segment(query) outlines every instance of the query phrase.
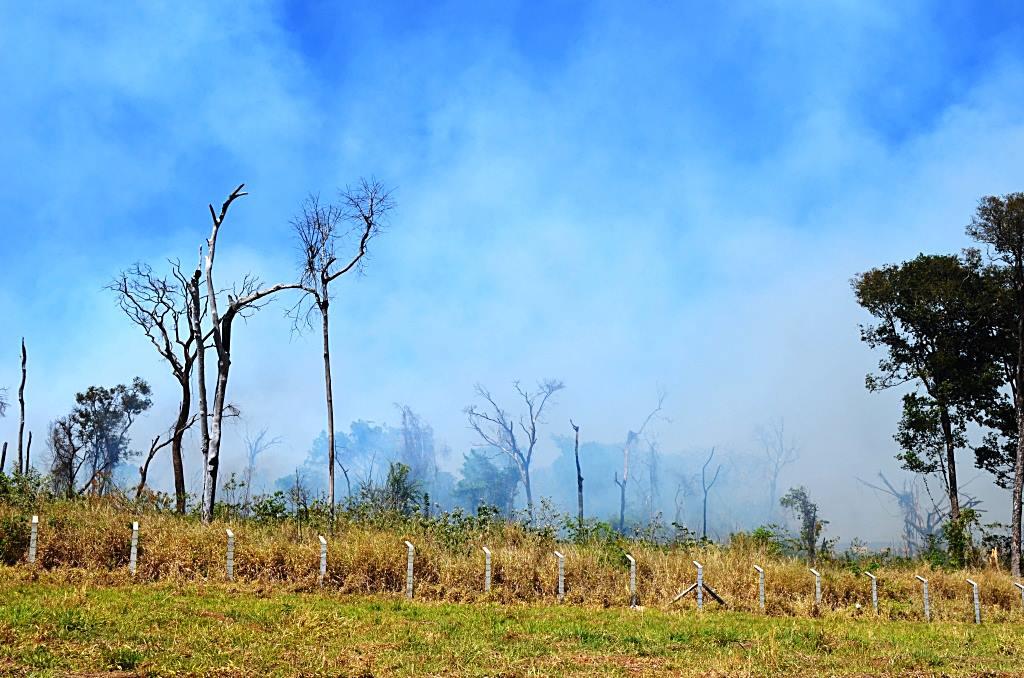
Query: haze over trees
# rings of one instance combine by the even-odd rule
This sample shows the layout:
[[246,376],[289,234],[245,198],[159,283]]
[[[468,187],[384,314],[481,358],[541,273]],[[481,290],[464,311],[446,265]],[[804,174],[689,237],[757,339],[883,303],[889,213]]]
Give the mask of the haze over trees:
[[[550,378],[529,389],[514,381],[510,401],[477,384],[474,402],[462,411],[476,444],[451,461],[449,445],[410,402],[396,402],[391,424],[351,418],[347,429],[336,427],[329,318],[336,280],[360,270],[394,203],[381,183],[364,181],[331,203],[308,197],[291,225],[301,253],[297,278],[267,285],[251,272],[226,289],[215,282],[218,241],[245,192],[240,184],[217,209],[210,205],[211,228],[192,270],[172,259],[163,273],[142,262],[127,267],[108,285],[126,319],[141,331],[177,384],[174,412],[140,450],[130,438],[138,419],[153,408],[152,390],[146,381],[83,389],[70,413],[53,418],[47,432],[49,488],[60,496],[132,494],[137,502],[164,502],[149,478],[163,450],[169,449],[175,512],[195,511],[207,523],[217,516],[275,517],[290,510],[307,521],[318,515],[377,516],[391,512],[407,517],[457,511],[524,521],[532,528],[585,536],[603,530],[660,542],[703,542],[759,528],[784,542],[788,528],[798,531],[790,540],[813,561],[829,551],[834,540],[819,540],[824,524],[810,495],[823,491],[808,483],[780,493],[802,469],[797,446],[781,418],[750,429],[749,450],[694,444],[680,451],[663,442],[652,422],[667,422],[664,391],[619,442],[584,439],[588,423],[569,417],[570,430],[548,430],[547,419],[566,385]],[[870,392],[898,391],[902,410],[893,434],[899,463],[914,476],[895,480],[882,473],[864,484],[898,509],[906,554],[932,552],[941,543],[948,565],[976,563],[981,538],[1019,572],[1022,465],[1022,382],[1024,378],[1024,194],[983,198],[967,231],[978,247],[955,254],[922,254],[909,261],[878,266],[852,279],[854,298],[872,319],[860,328],[861,340],[878,355],[878,368],[865,379]],[[326,421],[304,457],[276,480],[260,468],[265,458],[288,459],[290,445],[269,434],[273,422],[261,422],[255,435],[246,434],[240,464],[221,477],[225,425],[241,411],[227,399],[236,320],[249,318],[277,296],[291,293],[292,327],[320,328]],[[980,500],[965,490],[963,470],[973,464],[1011,494],[1009,529],[979,523]],[[12,473],[31,477],[31,432],[24,438],[27,349],[23,338],[20,349],[19,422]],[[188,488],[189,452],[201,463],[202,488]],[[138,459],[138,482],[126,482],[125,470]],[[336,468],[345,478],[345,497],[336,497]],[[7,391],[0,391],[0,417],[10,405]],[[790,527],[775,524],[780,507]],[[0,458],[1,472],[9,449],[5,441]]]

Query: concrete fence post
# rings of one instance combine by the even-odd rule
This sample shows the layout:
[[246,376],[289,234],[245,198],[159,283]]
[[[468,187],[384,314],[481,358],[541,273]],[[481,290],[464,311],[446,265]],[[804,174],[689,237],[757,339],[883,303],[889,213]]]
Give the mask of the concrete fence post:
[[704,586],[703,581],[703,565],[696,560],[692,561],[697,569],[696,596],[698,609],[703,610],[703,590]]
[[132,523],[132,532],[130,550],[129,572],[133,575],[135,575],[137,570],[137,556],[139,533],[139,524],[137,521]]
[[973,596],[974,614],[975,624],[980,624],[981,622],[980,608],[979,589],[978,583],[971,579],[965,579],[971,585],[973,590]]
[[27,562],[30,564],[34,564],[36,560],[38,533],[38,515],[33,515],[30,522],[30,543],[27,558]]
[[484,589],[485,592],[490,592],[491,588],[491,553],[490,549],[486,547],[482,547],[485,557]]
[[865,572],[864,574],[871,579],[872,606],[875,614],[877,615],[879,611],[878,607],[877,584],[877,577],[869,572]]
[[629,593],[630,607],[634,608],[638,606],[638,599],[636,591],[636,560],[632,555],[627,553],[625,556],[628,561],[630,566],[629,585]]
[[815,577],[815,607],[820,606],[822,598],[821,580],[821,576],[820,572],[813,568],[809,568],[809,570]]
[[227,542],[226,553],[226,576],[229,581],[234,581],[234,545],[235,537],[233,531],[230,529],[226,529]]
[[928,585],[928,580],[918,574],[914,577],[922,583],[923,607],[925,620],[930,622],[930,605]]
[[407,562],[406,585],[406,597],[411,600],[413,597],[414,560],[414,545],[408,541],[404,541],[407,548]]
[[564,555],[558,551],[553,552],[558,560],[558,599],[560,602],[564,600]]
[[1014,583],[1015,584],[1013,585],[1019,589],[1021,593],[1021,597],[1022,607],[1024,607],[1024,584],[1020,583]]
[[323,586],[325,581],[327,565],[327,541],[324,536],[318,534],[318,539],[320,543],[320,553],[319,574],[318,578],[319,586]]
[[754,568],[758,573],[758,581],[759,607],[763,613],[765,610],[765,573],[762,567],[754,564]]

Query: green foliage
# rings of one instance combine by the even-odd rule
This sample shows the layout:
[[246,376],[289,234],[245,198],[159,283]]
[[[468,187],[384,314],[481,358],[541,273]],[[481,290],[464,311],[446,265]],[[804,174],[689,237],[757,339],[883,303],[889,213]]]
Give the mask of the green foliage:
[[958,519],[946,521],[942,527],[942,533],[946,544],[948,565],[955,568],[967,567],[977,561],[977,555],[974,548],[971,530],[980,526],[977,512],[970,508],[963,508]]
[[[818,505],[811,500],[805,488],[801,486],[790,489],[780,500],[780,505],[784,508],[789,509],[798,520],[800,527],[800,550],[806,554],[810,562],[815,563],[817,556],[817,540],[828,521],[818,519]],[[823,551],[829,552],[829,545],[823,541]]]
[[252,518],[258,522],[267,523],[275,523],[284,521],[288,517],[287,502],[284,492],[279,490],[267,495],[259,495],[255,497],[252,506]]

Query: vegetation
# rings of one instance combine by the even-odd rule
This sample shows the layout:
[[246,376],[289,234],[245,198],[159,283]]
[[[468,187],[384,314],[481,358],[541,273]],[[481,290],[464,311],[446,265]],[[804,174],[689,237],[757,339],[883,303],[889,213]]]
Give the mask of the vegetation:
[[[211,525],[173,512],[169,496],[162,509],[112,497],[85,501],[7,502],[0,504],[0,557],[8,564],[25,563],[31,514],[40,514],[37,560],[32,569],[61,581],[83,581],[95,584],[225,582],[225,528],[236,533],[235,586],[260,590],[306,592],[318,590],[319,533],[328,537],[329,551],[324,589],[332,593],[400,595],[405,581],[404,539],[415,543],[415,598],[446,602],[555,603],[558,579],[552,550],[566,554],[566,602],[571,605],[620,608],[629,606],[627,551],[638,560],[638,594],[643,605],[668,610],[692,607],[692,602],[668,602],[694,579],[693,559],[703,562],[707,579],[735,611],[758,612],[755,563],[767,570],[767,613],[772,616],[861,616],[871,601],[867,570],[879,576],[881,617],[894,620],[920,619],[920,592],[914,574],[930,579],[934,620],[971,620],[972,608],[965,576],[980,582],[986,622],[1024,620],[1020,597],[1008,576],[993,569],[954,570],[937,547],[932,559],[903,559],[888,553],[870,554],[856,548],[841,554],[819,550],[816,566],[825,576],[823,604],[814,606],[813,580],[800,556],[801,540],[771,528],[733,536],[722,545],[684,535],[669,542],[625,538],[607,525],[592,523],[578,531],[576,515],[559,515],[539,506],[533,522],[507,521],[488,509],[471,516],[458,511],[431,515],[408,511],[412,498],[393,486],[401,481],[400,469],[391,479],[392,494],[340,506],[332,528],[328,503],[316,502],[305,510],[290,514],[277,496],[261,498],[251,518],[242,519],[221,504]],[[137,575],[127,574],[132,520],[141,522]],[[483,593],[483,545],[493,551],[493,590]]]

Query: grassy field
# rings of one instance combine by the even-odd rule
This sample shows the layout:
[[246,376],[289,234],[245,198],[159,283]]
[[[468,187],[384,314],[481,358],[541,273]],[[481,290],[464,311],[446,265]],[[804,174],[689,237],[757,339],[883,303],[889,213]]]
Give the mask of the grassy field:
[[866,617],[788,618],[731,611],[645,610],[558,605],[475,603],[407,602],[398,597],[276,592],[270,587],[188,582],[110,585],[64,575],[0,567],[0,673],[7,675],[302,675],[588,675],[1024,675],[1024,629],[1018,623],[973,624],[952,622],[879,621]]

